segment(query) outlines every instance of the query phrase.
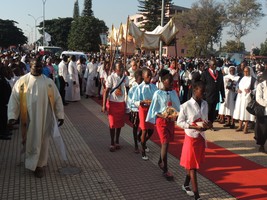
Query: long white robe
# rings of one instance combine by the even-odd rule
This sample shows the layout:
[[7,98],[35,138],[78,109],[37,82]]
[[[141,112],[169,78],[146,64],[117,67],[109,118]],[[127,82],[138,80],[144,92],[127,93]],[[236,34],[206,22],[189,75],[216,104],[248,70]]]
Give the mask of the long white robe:
[[235,91],[227,89],[227,84],[229,80],[229,79],[237,83],[239,76],[237,76],[229,74],[229,75],[224,76],[224,80],[225,98],[225,102],[220,105],[219,112],[220,115],[233,116],[233,114],[235,106],[235,95],[236,95]]
[[[66,89],[66,95],[65,97],[66,101],[79,101],[81,99],[80,92],[79,80],[77,66],[75,62],[71,61],[70,60],[68,67],[69,78],[68,83],[69,85]],[[73,83],[75,80],[76,84],[74,85]]]
[[[62,101],[60,95],[56,86],[52,80],[48,78],[43,75],[39,76],[33,76],[29,73],[20,78],[15,84],[9,101],[8,108],[8,119],[18,119],[20,112],[20,87],[24,82],[27,86],[26,99],[27,103],[28,121],[25,157],[25,167],[33,171],[38,167],[42,167],[47,165],[49,142],[49,138],[55,135],[54,131],[57,126],[56,118],[60,119],[64,119],[64,113]],[[49,101],[48,94],[48,87],[52,87],[54,95],[54,114]]]
[[[255,116],[251,115],[246,109],[247,105],[251,100],[251,98],[250,93],[246,94],[245,91],[245,89],[249,89],[250,87],[252,77],[250,76],[244,76],[241,80],[238,85],[239,90],[243,91],[241,92],[243,93],[238,93],[237,98],[235,103],[235,107],[234,111],[233,118],[237,120],[248,121],[255,121]],[[255,86],[254,88],[256,88]]]
[[97,74],[98,66],[96,63],[88,63],[88,64],[85,71],[84,77],[87,81],[86,86],[86,90],[85,94],[89,96],[96,96],[97,94],[97,87],[95,85],[95,78],[97,78]]

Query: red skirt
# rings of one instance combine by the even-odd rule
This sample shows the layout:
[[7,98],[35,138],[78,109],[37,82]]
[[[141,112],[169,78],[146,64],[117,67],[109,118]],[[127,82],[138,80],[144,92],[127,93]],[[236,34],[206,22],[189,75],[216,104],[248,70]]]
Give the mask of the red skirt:
[[107,107],[109,123],[110,128],[120,128],[124,126],[125,122],[125,111],[126,107],[125,102],[119,102],[107,101],[106,107]]
[[174,133],[175,123],[173,122],[167,122],[165,119],[161,118],[157,118],[156,121],[156,127],[161,143],[161,144],[165,144],[170,142],[173,141],[174,137]]
[[198,138],[192,138],[185,134],[185,136],[182,151],[181,155],[180,164],[182,166],[186,169],[198,169],[200,168],[200,164],[205,160],[205,140],[200,134]]
[[146,119],[149,108],[150,107],[145,107],[139,106],[139,126],[141,130],[154,129],[154,124],[145,121]]

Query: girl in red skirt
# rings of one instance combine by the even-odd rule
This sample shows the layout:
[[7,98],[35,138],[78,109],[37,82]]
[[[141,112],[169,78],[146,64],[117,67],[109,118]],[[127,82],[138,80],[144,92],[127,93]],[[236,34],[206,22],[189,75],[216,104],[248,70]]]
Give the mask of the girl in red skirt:
[[[151,106],[150,106],[146,120],[154,124],[156,124],[156,128],[161,142],[161,148],[160,157],[158,163],[159,167],[163,170],[163,176],[168,180],[173,180],[173,175],[168,169],[167,156],[168,152],[169,142],[173,140],[174,132],[175,122],[177,118],[177,115],[180,109],[180,102],[178,97],[176,91],[172,89],[173,87],[173,77],[170,73],[162,77],[163,88],[155,92],[152,101]],[[172,110],[174,112],[168,112]]]
[[[204,160],[205,156],[205,130],[212,128],[212,124],[208,120],[208,106],[207,102],[203,100],[203,96],[205,87],[204,83],[200,81],[196,81],[193,85],[193,95],[191,99],[181,105],[181,108],[177,122],[178,125],[185,130],[185,137],[181,155],[180,163],[186,170],[186,176],[184,184],[181,188],[190,196],[195,196],[195,200],[199,200],[201,199],[199,194],[196,173],[199,168]],[[189,186],[190,180],[192,184],[193,192],[191,190]]]

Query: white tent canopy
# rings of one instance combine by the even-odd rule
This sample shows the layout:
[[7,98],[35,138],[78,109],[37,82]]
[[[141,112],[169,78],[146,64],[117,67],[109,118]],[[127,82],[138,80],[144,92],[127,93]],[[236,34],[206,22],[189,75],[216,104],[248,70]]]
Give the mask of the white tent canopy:
[[164,27],[160,26],[158,26],[152,31],[151,32],[145,31],[140,30],[134,23],[130,21],[129,24],[129,36],[130,34],[133,38],[134,37],[136,44],[141,47],[140,48],[153,50],[159,48],[159,41],[161,40],[165,42],[167,44],[169,44],[173,38],[174,38],[178,31],[177,25],[176,24],[174,20],[174,18],[172,18]]

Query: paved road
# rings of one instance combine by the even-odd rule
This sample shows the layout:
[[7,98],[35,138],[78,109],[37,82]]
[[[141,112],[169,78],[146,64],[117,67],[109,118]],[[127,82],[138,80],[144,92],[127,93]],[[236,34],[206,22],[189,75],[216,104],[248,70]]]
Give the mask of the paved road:
[[[175,177],[174,181],[166,181],[157,165],[158,158],[160,150],[159,146],[149,140],[148,145],[150,149],[149,156],[149,161],[143,161],[140,155],[134,153],[132,134],[132,129],[127,125],[122,129],[121,140],[122,149],[113,153],[109,152],[109,133],[107,116],[100,112],[100,107],[96,102],[91,99],[83,99],[79,102],[71,103],[65,107],[65,124],[62,126],[61,131],[66,146],[68,157],[68,161],[62,161],[59,156],[58,152],[53,141],[51,141],[51,147],[49,153],[49,162],[46,168],[46,176],[41,179],[34,178],[33,173],[24,168],[24,156],[20,154],[20,138],[17,130],[13,132],[12,141],[0,141],[0,199],[94,199],[124,199],[129,200],[170,199],[191,199],[181,189],[185,175],[184,169],[179,166],[179,160],[170,155],[169,160],[170,169],[173,173]],[[266,154],[258,153],[253,140],[253,134],[246,135],[227,130],[221,130],[217,132],[207,132],[207,139],[266,167]],[[229,200],[236,199],[204,177],[200,175],[198,177],[200,194],[205,199],[221,199]],[[73,174],[63,174],[67,170],[73,169]]]

